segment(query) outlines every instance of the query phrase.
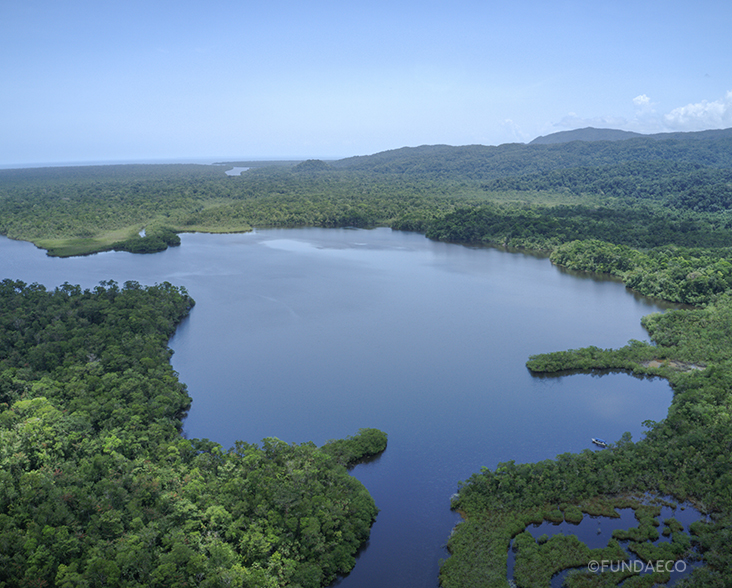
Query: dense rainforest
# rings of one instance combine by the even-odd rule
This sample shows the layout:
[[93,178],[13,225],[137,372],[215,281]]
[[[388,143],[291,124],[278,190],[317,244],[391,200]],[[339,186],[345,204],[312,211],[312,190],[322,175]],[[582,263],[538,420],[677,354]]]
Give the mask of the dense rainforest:
[[179,243],[175,233],[187,231],[244,231],[253,227],[336,226],[372,227],[377,225],[425,232],[432,238],[460,242],[551,250],[562,242],[587,238],[644,248],[673,244],[688,247],[715,247],[731,245],[728,209],[732,198],[732,132],[720,131],[659,138],[634,138],[623,141],[572,142],[563,144],[409,148],[331,162],[315,161],[280,163],[234,162],[251,168],[240,176],[225,176],[225,166],[195,165],[132,165],[0,170],[0,235],[32,241],[53,255],[74,255],[109,249],[151,253]]
[[[517,552],[514,580],[518,586],[547,586],[553,572],[583,566],[591,559],[623,559],[618,540],[630,540],[633,552],[645,561],[702,556],[704,563],[685,583],[696,586],[728,586],[732,578],[729,538],[732,534],[732,363],[732,129],[727,130],[583,141],[570,134],[527,145],[406,148],[331,162],[233,162],[228,166],[150,165],[0,170],[0,234],[33,242],[53,255],[76,255],[111,249],[145,253],[180,244],[178,233],[189,231],[242,231],[257,227],[391,227],[450,242],[549,252],[552,262],[569,270],[611,274],[641,294],[694,306],[644,318],[653,345],[631,340],[625,348],[558,351],[530,358],[527,366],[535,375],[621,369],[640,377],[667,377],[675,393],[667,419],[648,425],[644,439],[621,438],[604,451],[567,454],[536,464],[505,463],[463,481],[452,505],[466,517],[449,539],[451,555],[440,569],[444,587],[507,586],[506,563],[511,539]],[[0,336],[0,424],[4,442],[0,515],[0,581],[8,585],[167,585],[319,586],[353,565],[352,551],[365,538],[376,511],[368,494],[344,470],[361,456],[383,450],[386,436],[373,429],[320,448],[267,439],[261,447],[240,445],[227,451],[207,441],[181,439],[179,426],[190,401],[169,365],[165,341],[193,302],[176,287],[103,284],[91,293],[66,284],[53,292],[6,280],[2,290],[4,330]],[[634,507],[639,523],[598,554],[568,535],[537,543],[523,530],[541,520],[576,522],[586,515],[616,516],[620,507]],[[686,534],[673,519],[663,522],[668,544],[653,546],[658,506],[651,500],[690,501],[707,517]],[[570,586],[646,586],[669,580],[662,575],[579,574],[567,578]],[[240,177],[223,174],[231,165],[250,167]]]
[[346,471],[348,466],[385,449],[386,435],[374,429],[362,429],[356,436],[319,447],[309,443],[295,445],[270,437],[258,445],[239,442],[229,451],[206,439],[183,439],[180,425],[192,401],[170,365],[169,337],[194,304],[186,292],[167,283],[145,287],[131,281],[121,286],[109,281],[89,291],[67,284],[53,290],[6,279],[0,287],[0,586],[119,587],[161,586],[319,587],[353,568],[356,550],[367,537],[378,509],[364,487]]

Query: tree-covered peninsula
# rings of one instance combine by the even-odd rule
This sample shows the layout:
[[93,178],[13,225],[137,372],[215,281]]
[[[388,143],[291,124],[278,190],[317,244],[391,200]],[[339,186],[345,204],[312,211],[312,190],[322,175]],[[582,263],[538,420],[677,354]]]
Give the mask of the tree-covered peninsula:
[[350,439],[331,442],[320,448],[311,443],[296,445],[270,437],[258,445],[239,442],[229,451],[206,439],[184,439],[180,427],[192,400],[172,369],[167,341],[194,304],[186,292],[168,283],[145,287],[131,281],[121,286],[109,281],[89,291],[67,284],[52,290],[5,279],[0,285],[0,586],[115,587],[234,586],[254,588],[292,586],[318,588],[353,568],[356,550],[368,536],[378,508],[366,490],[346,469],[358,460],[385,450],[386,434],[366,428]]

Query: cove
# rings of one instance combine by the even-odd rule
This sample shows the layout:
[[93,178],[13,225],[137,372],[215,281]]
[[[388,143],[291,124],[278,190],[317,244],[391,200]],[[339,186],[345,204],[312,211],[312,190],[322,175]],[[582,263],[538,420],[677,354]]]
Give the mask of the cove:
[[459,480],[504,461],[533,461],[591,448],[592,436],[615,442],[627,430],[637,442],[642,435],[641,421],[664,419],[672,397],[666,381],[637,379],[624,374],[534,378],[524,366],[530,354],[587,346],[620,347],[630,339],[646,339],[639,317],[662,309],[655,302],[632,295],[619,283],[566,274],[541,258],[429,241],[421,235],[387,230],[289,229],[230,235],[182,234],[182,246],[147,256],[114,251],[81,258],[50,258],[31,244],[0,239],[1,276],[54,287],[67,281],[91,288],[102,280],[135,280],[145,284],[166,281],[186,287],[198,304],[170,341],[175,353],[172,361],[194,402],[184,426],[188,437],[207,437],[229,448],[237,439],[255,443],[270,435],[288,442],[324,441],[352,434],[360,427],[376,427],[389,433],[389,446],[383,456],[352,470],[373,495],[381,511],[354,571],[336,584],[345,587],[436,587],[440,559],[448,556],[443,546],[459,516],[448,509]]

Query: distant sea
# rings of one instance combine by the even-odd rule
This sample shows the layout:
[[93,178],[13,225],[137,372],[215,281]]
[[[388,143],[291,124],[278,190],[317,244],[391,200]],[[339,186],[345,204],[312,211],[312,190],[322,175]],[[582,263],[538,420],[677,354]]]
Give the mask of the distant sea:
[[11,169],[57,167],[88,166],[109,165],[146,164],[193,164],[214,165],[220,162],[255,161],[275,161],[279,160],[288,161],[301,161],[308,158],[304,157],[292,157],[288,158],[274,157],[264,157],[220,156],[222,157],[199,158],[157,159],[147,159],[92,161],[58,162],[18,163],[5,164],[0,162],[0,169]]
[[189,163],[210,165],[222,161],[237,161],[237,158],[225,157],[219,158],[193,159],[182,158],[178,159],[127,160],[87,161],[65,162],[49,162],[27,163],[4,164],[0,163],[0,169],[12,169],[31,168],[54,167],[89,166],[106,165],[145,164],[185,164]]

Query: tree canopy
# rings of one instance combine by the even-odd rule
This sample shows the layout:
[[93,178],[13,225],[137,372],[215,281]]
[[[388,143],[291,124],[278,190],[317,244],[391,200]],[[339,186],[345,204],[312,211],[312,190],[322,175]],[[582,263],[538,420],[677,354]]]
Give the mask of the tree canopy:
[[313,443],[290,444],[272,437],[258,445],[239,442],[229,451],[206,439],[183,439],[180,425],[192,401],[170,365],[169,336],[194,303],[185,291],[168,283],[145,287],[133,282],[106,282],[89,291],[67,283],[51,292],[39,285],[5,280],[0,287],[0,586],[161,586],[320,587],[354,567],[356,550],[368,536],[377,509],[367,490],[345,469],[364,457],[384,451],[387,436],[379,431],[366,428],[350,439],[333,441],[318,449]]

